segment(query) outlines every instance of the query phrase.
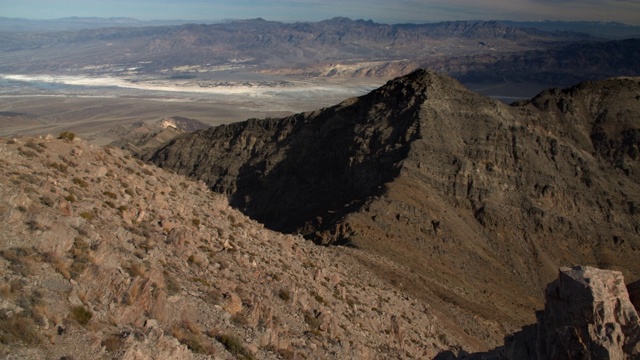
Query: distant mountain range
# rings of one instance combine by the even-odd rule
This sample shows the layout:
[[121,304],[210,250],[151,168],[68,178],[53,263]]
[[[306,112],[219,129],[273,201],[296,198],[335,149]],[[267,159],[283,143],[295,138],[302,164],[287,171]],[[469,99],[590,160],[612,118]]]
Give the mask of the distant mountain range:
[[[153,26],[178,25],[193,23],[206,24],[232,22],[236,20],[211,19],[207,20],[203,19],[199,21],[174,19],[143,21],[135,18],[119,17],[104,18],[96,17],[70,17],[54,19],[45,19],[39,20],[19,18],[0,17],[0,31],[14,32],[35,31],[68,31],[86,29],[110,27]],[[531,28],[549,32],[558,31],[583,33],[602,38],[617,39],[640,37],[640,26],[631,25],[617,22],[571,21],[516,21],[500,20],[499,22],[513,28]]]
[[[311,77],[380,77],[388,79],[406,74],[418,68],[428,68],[453,75],[465,83],[484,84],[517,84],[534,83],[541,87],[567,86],[576,82],[619,76],[633,76],[640,73],[639,56],[640,42],[632,39],[606,40],[640,32],[637,27],[616,23],[554,22],[524,23],[497,21],[459,21],[424,24],[381,24],[370,21],[339,18],[316,22],[285,23],[260,19],[232,21],[214,24],[186,24],[166,26],[153,26],[131,19],[93,19],[62,19],[74,24],[92,24],[85,29],[50,32],[6,32],[0,39],[0,73],[68,73],[98,76],[120,76],[135,80],[137,76],[150,75],[167,79],[188,77],[207,80],[220,73],[274,75],[297,75]],[[20,20],[4,19],[1,23],[16,22]]]

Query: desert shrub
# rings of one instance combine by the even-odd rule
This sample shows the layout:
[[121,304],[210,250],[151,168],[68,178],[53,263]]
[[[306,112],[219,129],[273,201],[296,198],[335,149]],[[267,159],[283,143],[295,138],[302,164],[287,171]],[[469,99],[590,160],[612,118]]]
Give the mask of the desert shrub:
[[65,197],[65,200],[71,203],[75,202],[77,200],[75,196],[76,195],[70,194],[69,195]]
[[201,224],[201,221],[199,219],[195,218],[193,219],[192,220],[192,224],[197,227]]
[[24,146],[32,149],[38,152],[39,153],[43,153],[44,151],[44,149],[37,144],[36,144],[32,142],[28,142],[24,144]]
[[81,187],[86,188],[89,184],[84,180],[77,177],[74,177],[72,180],[73,183],[80,186]]
[[36,345],[40,343],[41,339],[37,329],[36,325],[32,319],[20,315],[16,315],[9,317],[3,314],[0,314],[0,344],[11,344],[20,342],[27,345]]
[[85,211],[81,212],[79,214],[80,217],[88,221],[90,221],[94,219],[94,215],[91,212]]
[[183,344],[187,346],[192,351],[199,354],[213,355],[215,352],[215,348],[207,343],[197,325],[190,321],[184,320],[179,324],[174,326],[171,330],[172,335]]
[[131,262],[127,269],[127,270],[131,277],[143,277],[146,272],[146,269],[144,264],[136,262]]
[[10,265],[9,268],[16,274],[23,276],[30,276],[32,273],[31,265],[32,263],[29,258],[37,254],[36,250],[32,248],[15,247],[13,248],[7,249],[0,251],[0,255],[8,261]]
[[311,329],[315,330],[319,329],[323,322],[323,320],[310,311],[306,311],[304,314],[304,319]]
[[328,305],[324,299],[321,295],[314,291],[313,290],[312,295],[317,302],[321,304]]
[[87,309],[83,306],[76,306],[71,309],[69,316],[72,319],[76,321],[81,325],[86,325],[90,321],[93,316],[93,313],[89,310]]
[[0,284],[0,295],[3,297],[7,297],[12,293],[12,289],[11,284],[4,282]]
[[66,141],[73,141],[75,138],[75,134],[72,132],[66,131],[59,133],[58,139],[62,139]]
[[39,178],[31,174],[21,174],[19,175],[19,179],[21,182],[28,183],[34,185],[40,185],[41,181]]
[[233,324],[240,326],[247,326],[249,323],[249,321],[247,317],[241,312],[239,312],[231,317],[231,319],[230,319]]
[[35,219],[30,219],[25,222],[25,223],[30,231],[45,231],[49,229],[46,225],[42,224]]
[[290,290],[286,289],[283,288],[278,291],[278,297],[284,301],[287,302],[291,300],[291,294]]
[[167,293],[170,296],[178,294],[181,290],[181,288],[179,284],[171,274],[170,274],[166,271],[163,272],[166,287]]
[[44,303],[43,298],[43,294],[38,290],[34,290],[29,294],[23,293],[18,297],[16,301],[16,305],[17,305],[23,309],[22,316],[32,317],[34,310],[37,306],[42,306]]
[[106,351],[110,352],[114,352],[119,350],[124,343],[124,337],[118,334],[114,334],[109,336],[101,341],[101,345],[104,346]]
[[117,199],[117,194],[114,193],[110,191],[107,191],[103,192],[103,194],[104,195],[111,198],[112,199]]
[[[74,238],[74,244],[70,251],[73,262],[69,270],[70,275],[72,278],[76,278],[86,269],[88,265],[92,260],[91,258],[90,247],[85,241],[78,237]],[[64,272],[60,272],[65,276]]]
[[47,206],[52,207],[55,205],[55,200],[54,200],[50,197],[45,195],[40,198],[40,199],[43,204]]
[[211,304],[218,305],[222,302],[224,296],[222,292],[218,289],[214,287],[211,287],[207,292],[203,298],[204,301]]
[[64,164],[62,164],[55,162],[53,162],[48,165],[48,166],[55,170],[56,170],[62,173],[66,173],[67,171],[68,166]]
[[224,345],[225,349],[237,357],[241,357],[247,360],[251,360],[255,359],[253,355],[250,351],[243,346],[242,343],[237,336],[229,334],[219,334],[216,338],[220,343]]
[[37,153],[31,150],[25,149],[21,147],[18,147],[17,149],[20,155],[24,156],[28,158],[32,158],[37,156]]

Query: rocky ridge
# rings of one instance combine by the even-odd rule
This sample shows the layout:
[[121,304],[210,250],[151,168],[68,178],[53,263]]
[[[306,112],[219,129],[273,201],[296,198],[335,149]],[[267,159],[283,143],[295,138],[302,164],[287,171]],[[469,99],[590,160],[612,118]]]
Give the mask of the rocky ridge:
[[471,92],[451,78],[420,69],[362,97],[349,99],[333,107],[279,119],[251,120],[181,136],[144,157],[159,165],[206,182],[210,187],[229,196],[232,205],[271,228],[301,234],[322,244],[347,244],[385,258],[398,265],[395,272],[361,260],[388,283],[421,299],[437,298],[457,308],[447,314],[463,331],[469,343],[496,344],[503,335],[533,321],[532,309],[541,307],[543,288],[564,264],[583,264],[619,270],[631,280],[640,276],[640,264],[636,261],[640,247],[638,140],[640,109],[640,84],[637,78],[621,78],[580,84],[570,88],[545,91],[532,100],[509,106]]
[[429,358],[462,342],[459,332],[438,309],[438,299],[428,304],[383,282],[372,270],[362,265],[361,260],[392,270],[396,265],[383,258],[356,249],[316,246],[298,236],[275,233],[228,206],[226,197],[210,192],[203,182],[195,182],[136,160],[118,149],[96,147],[67,133],[65,139],[43,138],[1,139],[0,144],[0,345],[0,357],[7,359],[113,359],[352,358]]
[[89,140],[99,139],[113,139],[107,144],[110,146],[125,149],[134,154],[138,153],[150,148],[155,148],[181,134],[203,129],[207,129],[211,126],[197,120],[176,116],[164,118],[154,123],[136,122],[129,126],[123,125],[103,131],[95,135]]

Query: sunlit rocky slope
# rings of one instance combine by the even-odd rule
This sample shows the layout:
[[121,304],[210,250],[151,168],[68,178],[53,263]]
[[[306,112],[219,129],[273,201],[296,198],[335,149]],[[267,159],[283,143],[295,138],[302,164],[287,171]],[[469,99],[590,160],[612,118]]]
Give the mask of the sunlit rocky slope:
[[460,331],[440,310],[442,301],[423,302],[387,283],[359,260],[393,271],[396,266],[383,258],[355,249],[317,246],[299,236],[278,234],[228,206],[226,197],[210,192],[206,185],[148,165],[112,148],[98,148],[67,133],[65,139],[43,138],[0,139],[0,357],[4,359],[272,359],[329,358],[334,359],[429,358],[462,342]]

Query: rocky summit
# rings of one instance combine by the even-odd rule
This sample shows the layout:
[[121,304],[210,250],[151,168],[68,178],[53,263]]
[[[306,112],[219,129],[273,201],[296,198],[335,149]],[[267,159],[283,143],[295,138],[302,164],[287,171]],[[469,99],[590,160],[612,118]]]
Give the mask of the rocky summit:
[[545,285],[554,279],[560,266],[582,264],[617,270],[632,281],[640,278],[640,151],[640,81],[636,78],[619,78],[583,83],[570,88],[549,90],[528,101],[507,105],[471,92],[455,80],[423,69],[396,79],[362,97],[349,99],[335,106],[279,119],[250,120],[183,135],[142,157],[160,166],[205,182],[211,189],[229,196],[231,205],[272,229],[302,236],[321,244],[349,245],[366,254],[375,254],[394,265],[383,267],[363,257],[359,261],[393,288],[438,307],[461,340],[470,347],[489,347],[501,343],[504,335],[534,321],[533,310],[542,307]]

